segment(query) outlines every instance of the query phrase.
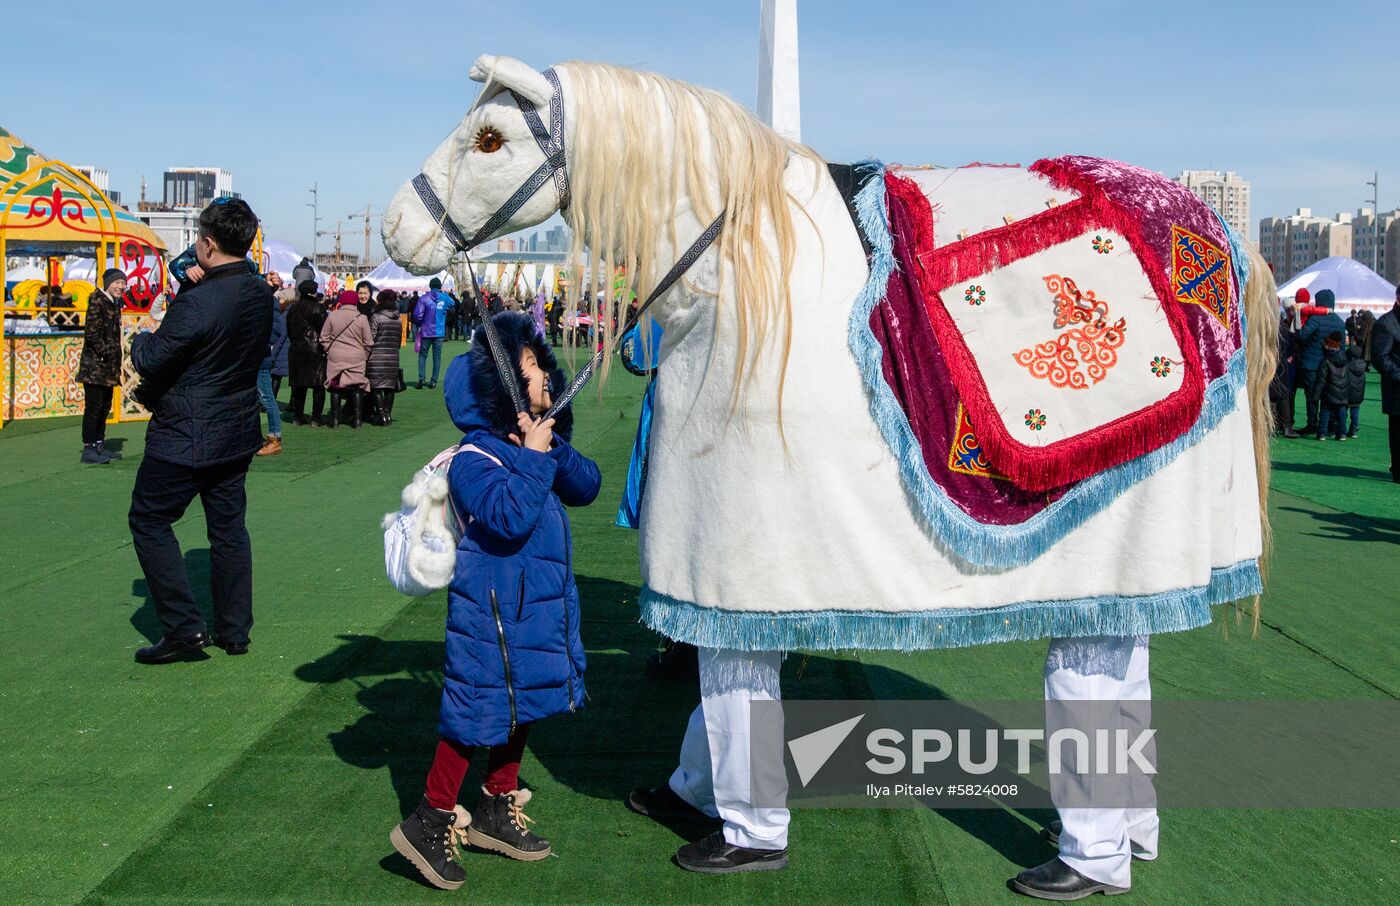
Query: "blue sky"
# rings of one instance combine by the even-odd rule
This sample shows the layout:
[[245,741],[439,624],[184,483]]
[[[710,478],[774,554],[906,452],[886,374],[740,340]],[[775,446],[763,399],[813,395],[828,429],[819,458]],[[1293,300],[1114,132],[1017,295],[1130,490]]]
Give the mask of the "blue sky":
[[[60,7],[29,1],[0,15],[8,35],[25,37],[25,59],[10,61],[0,105],[0,123],[48,155],[109,169],[113,187],[134,202],[143,173],[155,199],[166,166],[221,166],[262,217],[270,235],[310,250],[310,185],[320,183],[322,230],[370,202],[378,211],[462,115],[477,90],[466,71],[479,53],[513,54],[540,68],[566,59],[601,59],[715,87],[752,106],[757,80],[758,0],[533,2],[254,0],[223,4],[141,2],[138,13],[81,0]],[[803,139],[832,161],[875,157],[902,163],[1030,162],[1040,157],[1076,152],[1118,158],[1173,174],[1185,168],[1234,169],[1253,182],[1253,220],[1308,205],[1318,213],[1355,210],[1371,192],[1364,184],[1379,169],[1383,210],[1400,206],[1400,68],[1395,64],[1400,2],[1102,2],[854,3],[799,0]],[[361,249],[360,223],[346,223],[348,251]]]

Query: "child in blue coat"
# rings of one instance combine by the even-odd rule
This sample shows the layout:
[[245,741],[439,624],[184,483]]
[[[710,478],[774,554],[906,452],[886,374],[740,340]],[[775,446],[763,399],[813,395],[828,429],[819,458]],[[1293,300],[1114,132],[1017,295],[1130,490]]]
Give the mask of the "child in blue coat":
[[[531,792],[518,789],[519,766],[529,726],[537,720],[583,707],[585,655],[579,632],[579,596],[571,566],[571,534],[565,507],[592,504],[601,486],[598,467],[569,444],[573,414],[566,408],[554,419],[539,419],[567,383],[550,347],[526,313],[497,314],[493,321],[532,414],[516,413],[490,354],[483,327],[476,330],[471,351],[451,361],[444,383],[448,410],[464,437],[447,475],[452,503],[464,527],[450,584],[440,737],[421,806],[391,833],[391,841],[436,887],[460,888],[466,874],[453,857],[459,841],[529,862],[549,856],[550,842],[530,831],[523,810]],[[473,817],[456,802],[475,746],[489,746],[487,776]]]

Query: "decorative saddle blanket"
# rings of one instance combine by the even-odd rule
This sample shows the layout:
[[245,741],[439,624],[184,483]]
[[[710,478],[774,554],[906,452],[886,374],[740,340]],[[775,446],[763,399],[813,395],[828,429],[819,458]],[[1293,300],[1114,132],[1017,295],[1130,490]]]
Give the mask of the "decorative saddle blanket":
[[977,166],[955,169],[877,169],[856,198],[857,220],[872,248],[871,278],[852,315],[852,344],[866,379],[877,421],[900,461],[906,485],[932,525],[957,554],[974,563],[1007,567],[1028,562],[1136,482],[1156,471],[1215,425],[1233,406],[1244,375],[1239,301],[1246,276],[1236,241],[1214,212],[1183,187],[1147,170],[1096,158],[1070,157],[1036,162],[1030,168]]

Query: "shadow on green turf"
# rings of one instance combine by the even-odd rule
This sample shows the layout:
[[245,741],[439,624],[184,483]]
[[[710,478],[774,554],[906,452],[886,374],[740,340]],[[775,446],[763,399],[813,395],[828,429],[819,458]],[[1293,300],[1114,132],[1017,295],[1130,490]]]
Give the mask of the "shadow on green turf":
[[1317,476],[1366,479],[1392,483],[1392,476],[1385,471],[1322,463],[1296,463],[1273,461],[1272,469],[1277,472],[1291,472]]
[[[210,595],[211,560],[209,548],[185,550],[183,557],[185,568],[195,602],[204,618],[207,626],[214,626],[212,599]],[[149,585],[145,577],[132,580],[132,596],[144,598],[142,603],[130,617],[131,626],[150,642],[157,642],[165,633],[156,612]]]
[[[646,680],[644,668],[655,638],[637,625],[634,612],[630,619],[604,619],[587,625],[589,707],[575,718],[546,721],[532,731],[529,751],[553,780],[586,797],[619,803],[632,788],[665,782],[665,774],[638,777],[607,768],[617,755],[657,754],[669,761],[677,750],[698,691],[693,683]],[[360,717],[326,735],[339,760],[364,771],[387,771],[402,816],[408,815],[420,802],[431,755],[436,745],[444,644],[438,640],[395,640],[363,635],[341,635],[341,644],[326,656],[296,669],[297,678],[315,684],[353,683]],[[886,699],[948,700],[945,690],[895,670],[836,656],[800,654],[787,658],[783,668],[786,699],[871,699],[873,686],[882,690]],[[989,808],[941,809],[938,814],[1017,865],[1028,868],[1049,859],[1047,847],[1025,821],[1042,826],[1055,817],[1050,809],[1024,809],[1017,813],[989,802]],[[579,577],[587,612],[608,616],[616,603],[635,596],[636,587],[593,577]],[[698,840],[714,826],[690,821],[658,822],[682,840]],[[379,863],[385,871],[421,881],[416,870],[394,854]],[[970,706],[960,726],[989,729],[997,726]],[[471,791],[480,783],[484,758],[472,758],[473,768],[462,790]],[[1026,783],[1026,778],[1008,775],[986,781]],[[463,799],[470,810],[473,798],[469,792]]]
[[1355,515],[1350,513],[1329,513],[1294,507],[1279,507],[1280,512],[1292,512],[1312,517],[1323,528],[1331,531],[1309,533],[1314,537],[1346,541],[1378,542],[1392,544],[1400,544],[1400,520]]

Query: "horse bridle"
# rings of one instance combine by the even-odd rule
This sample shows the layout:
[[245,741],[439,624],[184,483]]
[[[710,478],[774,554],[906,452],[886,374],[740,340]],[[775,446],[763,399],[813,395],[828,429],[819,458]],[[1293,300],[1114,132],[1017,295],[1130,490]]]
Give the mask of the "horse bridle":
[[[551,122],[546,130],[533,103],[513,89],[508,89],[519,107],[532,134],[546,159],[469,239],[455,223],[425,176],[421,171],[412,181],[416,194],[444,236],[458,252],[468,253],[499,229],[539,190],[552,179],[559,198],[559,211],[567,210],[571,195],[566,163],[562,90],[557,74],[551,67],[542,74],[553,89],[548,103]],[[685,273],[713,242],[723,228],[725,214],[723,210],[664,276],[638,310],[630,316],[614,345],[639,321],[643,313]],[[482,321],[495,366],[517,412],[529,413],[529,407],[521,392],[515,366],[511,363],[488,312]],[[589,381],[604,357],[606,349],[599,349],[540,420],[554,418]],[[467,265],[477,299],[484,298],[468,254]]]

